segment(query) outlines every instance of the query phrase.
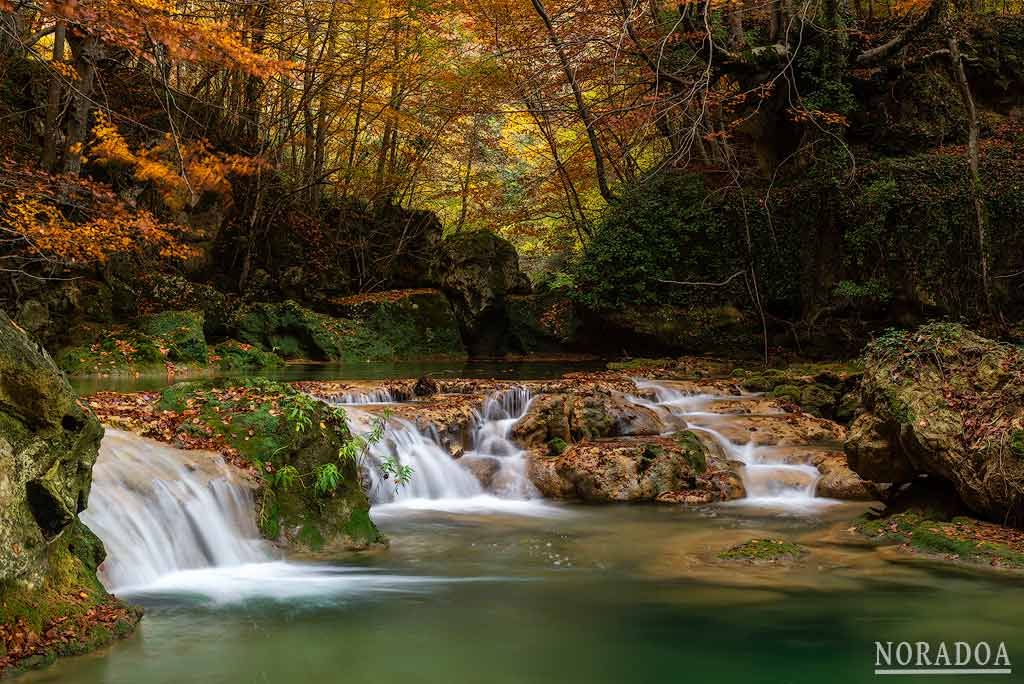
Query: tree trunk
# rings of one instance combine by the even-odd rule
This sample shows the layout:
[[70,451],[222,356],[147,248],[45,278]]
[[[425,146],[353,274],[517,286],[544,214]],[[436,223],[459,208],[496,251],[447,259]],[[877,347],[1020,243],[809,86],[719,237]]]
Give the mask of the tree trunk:
[[71,34],[68,41],[74,60],[74,64],[77,76],[73,99],[66,125],[65,146],[63,157],[63,172],[77,175],[81,172],[83,149],[87,137],[97,68],[96,63],[101,55],[101,45],[97,37],[91,35],[83,36]]
[[[44,146],[41,160],[43,167],[50,171],[54,171],[56,167],[58,134],[57,120],[59,112],[62,92],[61,82],[58,74],[53,74],[50,79],[45,117],[44,140]],[[51,63],[55,66],[64,60],[66,25],[64,21],[58,21],[56,25]]]
[[611,203],[616,200],[608,185],[603,154],[596,130],[595,122],[591,113],[584,100],[581,88],[576,78],[567,56],[554,30],[552,22],[541,0],[531,0],[534,8],[544,23],[549,40],[558,57],[561,66],[573,93],[578,113],[585,126],[590,145],[595,159],[596,174],[600,193],[605,200]]
[[976,234],[979,247],[979,269],[984,299],[989,314],[999,317],[993,301],[991,289],[991,276],[989,270],[989,250],[987,238],[987,225],[985,208],[982,193],[979,152],[978,148],[979,124],[974,100],[972,96],[956,38],[949,38],[948,44],[954,71],[957,79],[962,100],[968,115],[968,150],[971,192],[974,208],[976,227]]

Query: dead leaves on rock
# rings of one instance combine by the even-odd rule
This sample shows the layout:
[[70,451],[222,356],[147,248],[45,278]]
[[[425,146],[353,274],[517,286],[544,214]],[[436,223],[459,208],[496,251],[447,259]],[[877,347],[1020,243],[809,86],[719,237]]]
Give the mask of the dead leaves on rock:
[[[107,629],[108,633],[115,634],[118,623],[132,623],[138,620],[138,613],[114,598],[90,608],[78,616],[62,615],[52,618],[38,632],[21,616],[11,623],[0,625],[0,641],[3,645],[3,654],[0,658],[0,674],[28,658],[59,652],[78,651],[75,646],[91,640],[96,629],[102,627]],[[68,596],[65,600],[72,604],[88,599],[88,594],[81,592],[76,596]]]

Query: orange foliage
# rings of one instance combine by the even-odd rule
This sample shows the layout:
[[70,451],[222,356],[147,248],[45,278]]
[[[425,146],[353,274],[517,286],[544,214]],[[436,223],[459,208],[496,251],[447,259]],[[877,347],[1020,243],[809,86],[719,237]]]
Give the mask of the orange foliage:
[[168,59],[216,64],[236,69],[255,76],[268,76],[282,72],[291,65],[287,62],[268,58],[250,49],[229,26],[224,23],[185,16],[174,3],[163,0],[49,0],[43,4],[43,12],[76,24],[82,30],[96,36],[106,43],[120,46],[148,59],[153,59],[145,52],[158,44]]
[[205,140],[200,140],[176,143],[171,135],[167,134],[153,147],[132,152],[116,126],[101,112],[93,129],[94,140],[89,153],[90,160],[102,165],[116,164],[133,168],[136,181],[151,183],[157,190],[164,204],[173,211],[179,211],[188,206],[194,206],[204,192],[228,193],[231,188],[229,176],[246,176],[257,172],[261,162],[251,157],[213,152]]
[[196,251],[180,243],[177,237],[180,226],[163,223],[150,213],[123,203],[107,186],[70,175],[54,175],[5,159],[0,164],[0,184],[5,190],[0,199],[0,235],[6,243],[4,258],[7,267],[42,262],[71,263],[103,262],[114,253],[149,253],[172,258],[190,258]]

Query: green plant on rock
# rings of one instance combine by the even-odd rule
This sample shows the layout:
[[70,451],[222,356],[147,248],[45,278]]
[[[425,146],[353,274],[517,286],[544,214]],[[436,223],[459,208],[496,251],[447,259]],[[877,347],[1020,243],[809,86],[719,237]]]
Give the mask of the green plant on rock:
[[321,495],[325,495],[335,491],[340,483],[344,478],[335,463],[328,463],[318,466],[315,472],[314,490]]

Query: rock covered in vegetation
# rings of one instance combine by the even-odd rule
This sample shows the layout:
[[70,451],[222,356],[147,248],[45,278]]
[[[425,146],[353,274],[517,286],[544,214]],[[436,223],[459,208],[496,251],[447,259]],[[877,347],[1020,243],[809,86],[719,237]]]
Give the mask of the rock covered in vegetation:
[[256,370],[283,366],[283,360],[274,354],[235,340],[226,340],[210,350],[204,332],[204,315],[198,311],[164,311],[140,319],[131,326],[117,326],[104,331],[90,343],[60,350],[56,359],[59,367],[70,375],[162,372],[169,369],[191,371],[208,369],[214,367],[224,370]]
[[211,351],[210,360],[223,370],[230,371],[257,371],[278,368],[284,365],[284,360],[274,353],[265,351],[257,347],[233,340],[228,340],[213,347]]
[[353,362],[442,354],[448,355],[464,353],[456,323],[450,307],[442,294],[432,290],[419,290],[397,295],[386,293],[338,300],[333,306],[348,313],[349,317],[335,317],[313,311],[291,300],[278,303],[257,303],[246,306],[236,313],[230,326],[233,334],[241,341],[292,359]]
[[865,368],[861,391],[865,412],[852,424],[845,447],[850,467],[861,476],[878,482],[905,483],[924,475],[950,482],[968,509],[983,517],[1019,526],[1024,524],[1024,350],[983,338],[959,325],[935,322],[912,332],[892,331],[871,344],[865,354]]
[[884,517],[864,516],[858,522],[855,529],[860,533],[876,540],[900,543],[903,550],[944,559],[1003,568],[1024,569],[1024,533],[1017,530],[960,516],[947,520],[936,520],[918,510],[909,510]]
[[757,369],[737,369],[732,375],[743,389],[753,392],[762,392],[773,398],[787,402],[813,415],[836,420],[842,423],[850,423],[858,407],[855,391],[860,378],[860,367],[855,364],[829,363],[797,364],[783,368]]
[[767,563],[790,562],[801,559],[809,553],[808,549],[798,544],[793,543],[778,539],[763,539],[752,539],[752,540],[738,544],[719,554],[719,559],[733,561],[743,561],[753,563]]
[[104,430],[91,412],[83,408],[47,353],[0,313],[0,672],[46,662],[56,656],[87,651],[131,630],[140,615],[106,593],[95,574],[105,555],[102,544],[77,518],[88,502],[92,469]]
[[444,292],[450,299],[464,339],[472,353],[491,353],[501,350],[507,326],[507,296],[530,293],[530,281],[520,269],[517,251],[508,241],[487,230],[452,234],[440,243],[433,268]]
[[295,549],[322,550],[365,547],[383,540],[368,515],[369,503],[361,483],[360,453],[348,450],[352,441],[343,410],[328,405],[285,384],[258,379],[182,382],[159,393],[122,394],[100,393],[90,397],[90,405],[106,423],[184,448],[201,448],[220,452],[227,461],[259,477],[260,528],[268,538]]
[[553,498],[575,498],[597,502],[620,502],[653,501],[676,503],[700,504],[743,497],[744,493],[739,477],[725,464],[710,455],[700,440],[691,432],[683,431],[671,437],[653,437],[586,440],[566,447],[553,457],[535,451],[530,459],[529,473],[533,482],[544,495]]
[[409,290],[394,290],[348,297],[332,300],[331,305],[339,315],[360,321],[375,334],[389,350],[379,353],[384,356],[397,357],[444,355],[464,355],[465,351],[452,306],[443,293],[435,289],[413,289]]

